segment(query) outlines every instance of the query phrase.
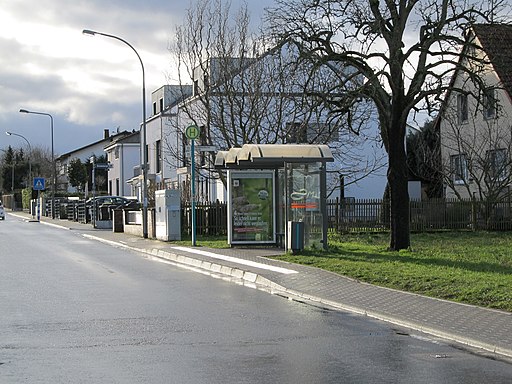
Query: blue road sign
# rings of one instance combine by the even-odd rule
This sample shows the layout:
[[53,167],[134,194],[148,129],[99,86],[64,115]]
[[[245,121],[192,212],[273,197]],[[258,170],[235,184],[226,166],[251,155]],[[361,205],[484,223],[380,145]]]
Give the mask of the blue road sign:
[[45,178],[37,177],[33,179],[33,189],[38,191],[45,190]]

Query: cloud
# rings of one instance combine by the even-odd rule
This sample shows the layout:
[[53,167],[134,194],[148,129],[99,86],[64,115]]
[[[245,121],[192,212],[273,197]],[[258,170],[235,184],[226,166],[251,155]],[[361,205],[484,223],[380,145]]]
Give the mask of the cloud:
[[[27,116],[18,112],[20,108],[51,113],[55,121],[55,144],[57,152],[62,153],[100,139],[105,128],[127,130],[138,129],[141,121],[142,75],[140,63],[133,51],[119,41],[98,36],[90,37],[82,35],[82,29],[92,29],[118,36],[129,42],[141,56],[145,68],[146,80],[146,97],[148,106],[151,92],[166,84],[169,78],[178,78],[172,73],[173,63],[168,47],[177,25],[183,23],[185,13],[196,1],[182,0],[78,0],[74,1],[60,0],[0,0],[0,52],[0,130],[11,130],[24,135],[35,145],[49,146],[48,123],[42,116]],[[258,9],[258,16],[265,5],[273,0],[262,0],[248,5]],[[4,137],[0,134],[0,148],[15,143],[12,138]],[[237,8],[239,1],[233,0],[233,8]]]

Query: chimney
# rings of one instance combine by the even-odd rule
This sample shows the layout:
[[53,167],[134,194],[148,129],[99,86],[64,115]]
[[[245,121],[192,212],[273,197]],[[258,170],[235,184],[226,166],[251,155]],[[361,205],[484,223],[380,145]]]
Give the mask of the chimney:
[[109,133],[109,129],[104,129],[104,139],[108,139],[110,135]]

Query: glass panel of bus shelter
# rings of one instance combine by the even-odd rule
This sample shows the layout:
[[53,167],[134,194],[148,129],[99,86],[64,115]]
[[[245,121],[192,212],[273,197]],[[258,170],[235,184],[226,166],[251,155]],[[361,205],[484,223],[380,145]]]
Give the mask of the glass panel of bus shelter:
[[320,176],[321,172],[321,162],[303,164],[299,163],[286,163],[287,177],[287,208],[288,210],[287,221],[295,221],[304,222],[304,232],[305,246],[310,247],[323,248],[322,240],[323,238],[323,221],[321,207],[321,180]]

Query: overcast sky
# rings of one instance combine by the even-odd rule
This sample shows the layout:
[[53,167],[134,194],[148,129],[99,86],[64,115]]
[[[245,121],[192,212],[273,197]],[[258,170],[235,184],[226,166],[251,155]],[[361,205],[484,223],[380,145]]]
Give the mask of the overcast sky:
[[[101,139],[104,129],[137,130],[142,119],[142,75],[140,63],[132,50],[122,42],[99,36],[92,37],[81,34],[83,29],[90,29],[121,37],[133,45],[141,57],[145,67],[148,115],[151,91],[169,83],[173,64],[167,48],[177,26],[183,22],[183,15],[195,0],[0,0],[0,102],[0,148],[4,149],[10,145],[15,148],[24,147],[26,142],[18,137],[5,135],[5,131],[11,131],[27,138],[31,145],[50,148],[51,140],[50,119],[45,116],[18,113],[20,108],[52,114],[54,121],[55,153],[59,155]],[[273,0],[247,0],[253,22],[259,23],[265,7],[272,6]],[[237,10],[242,0],[232,0],[232,9]]]

